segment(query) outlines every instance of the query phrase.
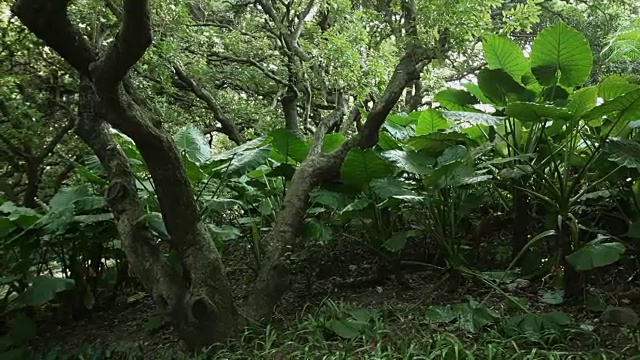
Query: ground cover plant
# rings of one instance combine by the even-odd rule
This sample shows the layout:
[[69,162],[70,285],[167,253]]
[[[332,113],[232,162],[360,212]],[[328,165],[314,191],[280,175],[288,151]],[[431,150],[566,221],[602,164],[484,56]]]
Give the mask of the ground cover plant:
[[0,95],[2,170],[0,194],[0,354],[3,359],[122,358],[195,358],[566,359],[628,359],[640,355],[638,252],[640,233],[640,85],[636,66],[637,20],[620,14],[638,14],[637,5],[614,1],[574,4],[557,1],[459,1],[444,7],[433,1],[283,1],[166,3],[20,0],[2,3],[3,85]]

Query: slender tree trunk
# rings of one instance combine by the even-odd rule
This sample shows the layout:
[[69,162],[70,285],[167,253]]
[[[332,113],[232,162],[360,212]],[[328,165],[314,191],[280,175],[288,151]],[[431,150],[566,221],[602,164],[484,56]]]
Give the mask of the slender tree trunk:
[[38,193],[40,181],[39,167],[38,164],[33,163],[31,159],[26,163],[26,173],[27,183],[25,191],[23,195],[23,206],[30,208],[34,208],[38,207],[38,203],[36,200]]

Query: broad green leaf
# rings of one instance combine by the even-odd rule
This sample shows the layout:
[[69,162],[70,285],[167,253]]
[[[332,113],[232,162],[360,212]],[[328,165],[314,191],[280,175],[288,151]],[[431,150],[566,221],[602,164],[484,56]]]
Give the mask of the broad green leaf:
[[425,175],[432,171],[436,160],[425,153],[412,151],[394,150],[382,152],[381,156],[385,159],[391,162],[399,168],[404,171],[417,174]]
[[349,200],[344,194],[337,192],[324,189],[318,189],[310,194],[310,199],[311,203],[319,204],[335,209],[342,208],[348,204]]
[[406,144],[407,147],[415,151],[419,151],[424,150],[423,153],[430,154],[436,154],[451,146],[461,144],[468,144],[470,140],[468,136],[465,134],[457,132],[450,132],[448,133],[433,133],[414,137],[408,140]]
[[480,112],[452,111],[441,111],[441,113],[445,118],[453,121],[459,125],[469,125],[473,126],[478,125],[492,126],[496,127],[502,124],[505,118],[504,117],[496,116],[491,115]]
[[465,147],[461,145],[455,145],[444,150],[444,152],[438,157],[437,162],[437,166],[440,167],[457,161],[461,161],[465,162],[471,160],[470,154],[469,150]]
[[170,235],[168,233],[166,228],[161,214],[157,212],[153,212],[145,214],[141,217],[139,221],[143,223],[147,226],[158,235],[161,239],[166,240],[170,239]]
[[451,127],[449,123],[446,118],[441,115],[438,111],[431,109],[420,112],[416,129],[416,135],[423,135],[432,133],[441,130],[445,130]]
[[260,149],[265,147],[267,141],[267,137],[263,136],[247,142],[241,145],[235,147],[229,150],[212,156],[211,160],[215,161],[219,161],[228,160],[233,158],[240,154],[244,153],[250,150]]
[[9,228],[13,229],[17,223],[17,225],[25,229],[30,227],[43,217],[34,210],[29,208],[21,207],[16,206],[13,202],[8,201],[0,205],[0,213],[4,213],[8,215],[0,219],[6,219],[2,221],[6,232]]
[[189,181],[194,185],[199,183],[205,179],[206,175],[202,169],[197,163],[193,161],[187,156],[183,156],[183,162]]
[[370,184],[372,191],[382,199],[387,199],[394,196],[408,196],[416,194],[406,188],[407,184],[399,179],[387,177],[388,178],[373,179]]
[[606,78],[598,84],[598,96],[602,98],[606,101],[613,99],[626,93],[635,90],[639,88],[638,85],[629,83],[626,79],[620,76],[613,75]]
[[605,146],[605,150],[609,155],[609,160],[627,168],[634,168],[640,170],[640,142],[628,140],[620,140],[610,139]]
[[452,321],[456,318],[456,314],[452,310],[450,307],[440,306],[431,306],[427,309],[426,316],[431,322],[436,323],[447,323]]
[[533,42],[530,59],[532,71],[539,83],[545,86],[552,86],[558,83],[564,86],[573,87],[584,84],[590,76],[593,63],[593,54],[588,42],[584,36],[578,31],[561,22],[547,28],[540,33]]
[[65,207],[72,207],[74,202],[82,198],[90,197],[93,195],[89,189],[83,185],[74,187],[68,187],[60,189],[51,199],[49,203],[50,210],[54,211],[61,209]]
[[372,150],[370,149],[363,150],[358,148],[355,148],[349,151],[341,167],[341,177],[344,182],[348,184],[353,184],[359,186],[363,186],[373,179],[386,177],[391,174],[391,167]]
[[483,50],[489,69],[501,69],[513,77],[518,82],[521,80],[522,76],[530,72],[530,68],[529,61],[526,59],[522,50],[515,42],[504,36],[492,34],[484,37],[483,42]]
[[93,214],[81,215],[77,215],[72,218],[72,221],[80,223],[85,225],[103,222],[111,222],[114,218],[113,213],[104,213],[100,214]]
[[465,111],[476,110],[468,105],[478,104],[478,99],[470,93],[466,91],[457,89],[447,89],[437,93],[434,98],[434,101],[438,102],[443,107],[449,110],[461,111]]
[[252,170],[265,163],[270,155],[270,149],[265,147],[253,149],[241,153],[232,158],[230,165],[226,165],[219,168],[219,172],[223,174],[226,170],[230,174],[244,173]]
[[162,315],[155,315],[150,317],[149,317],[147,321],[145,322],[144,326],[147,331],[154,332],[160,329],[165,323],[165,317]]
[[433,172],[426,176],[423,180],[424,185],[428,187],[434,187],[437,189],[441,189],[447,187],[453,187],[461,185],[469,177],[473,176],[473,167],[468,162],[462,161],[455,161],[439,167]]
[[297,162],[302,162],[307,156],[310,148],[308,144],[288,129],[281,128],[274,130],[269,133],[269,137],[272,138],[272,142],[273,148],[279,152],[285,158],[283,162],[288,162],[290,158]]
[[314,240],[322,243],[326,243],[330,241],[333,237],[333,232],[331,228],[327,224],[323,223],[316,219],[311,218],[305,225],[303,233],[305,238]]
[[600,120],[606,117],[611,125],[615,125],[616,129],[612,130],[612,136],[617,136],[618,132],[622,131],[626,128],[630,121],[640,119],[640,88],[626,93],[611,100],[607,101],[600,105],[595,107],[585,114],[584,117],[587,120]]
[[487,104],[491,103],[491,101],[483,92],[478,85],[470,82],[468,83],[464,83],[463,85],[467,90],[470,93],[475,97],[480,100],[483,104]]
[[219,198],[210,200],[206,205],[206,208],[218,212],[222,212],[238,207],[242,208],[245,206],[242,202],[235,199]]
[[612,264],[618,261],[626,250],[624,244],[617,242],[603,243],[601,239],[597,239],[588,243],[573,253],[566,257],[567,261],[578,271],[586,271]]
[[408,238],[412,235],[411,231],[403,231],[395,234],[384,242],[383,245],[386,249],[392,252],[397,252],[402,250],[405,246]]
[[388,150],[399,149],[400,145],[398,141],[390,133],[386,131],[381,131],[379,137],[378,143],[377,145],[383,150]]
[[210,233],[214,236],[219,240],[223,242],[226,241],[236,239],[242,236],[241,232],[238,228],[228,225],[217,226],[210,224],[208,225]]
[[371,200],[367,198],[360,198],[351,203],[339,212],[343,214],[350,212],[356,212],[364,209],[373,203],[372,202]]
[[548,105],[533,103],[516,102],[508,104],[506,111],[509,116],[517,119],[523,122],[541,122],[551,120],[567,120],[571,118],[571,114],[567,110],[552,105]]
[[344,143],[346,139],[345,135],[341,133],[331,133],[333,134],[328,134],[324,136],[322,151],[325,153],[329,153],[334,151],[340,147]]
[[192,124],[189,124],[177,132],[174,136],[174,140],[179,150],[183,153],[191,160],[197,164],[203,164],[211,158],[211,150],[203,133]]
[[19,295],[16,300],[19,304],[29,306],[40,306],[54,299],[57,293],[73,289],[75,285],[74,280],[42,275],[37,277],[36,277],[30,287],[24,292]]
[[567,110],[572,113],[574,117],[578,118],[593,108],[597,105],[598,91],[598,87],[590,87],[582,88],[569,96],[570,101],[567,107]]
[[555,290],[553,291],[547,291],[542,294],[541,299],[544,302],[553,305],[558,305],[563,303],[564,301],[564,291],[562,290]]
[[19,344],[25,343],[35,338],[37,334],[37,326],[34,320],[23,312],[18,312],[14,318],[12,319],[13,325],[10,330],[8,335],[14,343]]
[[327,325],[329,329],[339,336],[346,339],[352,339],[360,335],[363,329],[363,324],[345,319],[331,319]]
[[478,85],[484,94],[495,104],[503,106],[514,101],[533,101],[535,97],[535,93],[517,82],[508,74],[502,70],[491,70],[483,69],[478,74]]

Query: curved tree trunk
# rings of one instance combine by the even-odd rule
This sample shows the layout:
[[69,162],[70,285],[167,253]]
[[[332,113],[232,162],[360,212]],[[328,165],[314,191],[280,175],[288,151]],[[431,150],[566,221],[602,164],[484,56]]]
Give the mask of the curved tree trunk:
[[[106,199],[114,215],[129,263],[161,311],[165,313],[181,336],[192,349],[228,339],[245,321],[233,302],[229,283],[218,252],[199,215],[199,210],[180,155],[170,135],[159,127],[160,121],[133,101],[130,87],[127,94],[123,91],[122,82],[128,72],[141,58],[151,42],[148,0],[124,0],[121,29],[111,47],[100,59],[96,56],[88,42],[70,21],[67,14],[68,0],[17,0],[11,8],[23,24],[72,65],[83,77],[79,118],[75,132],[97,154],[110,180]],[[267,254],[252,293],[246,303],[246,315],[253,320],[268,319],[274,307],[288,288],[289,269],[288,260],[307,209],[309,193],[326,179],[336,176],[349,150],[355,147],[368,148],[377,144],[379,130],[388,115],[400,98],[407,85],[418,79],[423,67],[435,57],[436,52],[412,42],[400,60],[385,91],[374,105],[358,135],[347,140],[340,148],[329,154],[321,153],[323,137],[335,116],[327,116],[317,129],[309,156],[295,172],[273,230],[265,239]],[[171,246],[178,255],[178,264],[169,263],[156,244],[156,239],[144,220],[145,210],[137,194],[133,174],[126,157],[108,133],[109,124],[133,140],[145,161],[153,181]],[[303,51],[289,43],[297,53]],[[344,107],[336,107],[337,111],[344,111]]]

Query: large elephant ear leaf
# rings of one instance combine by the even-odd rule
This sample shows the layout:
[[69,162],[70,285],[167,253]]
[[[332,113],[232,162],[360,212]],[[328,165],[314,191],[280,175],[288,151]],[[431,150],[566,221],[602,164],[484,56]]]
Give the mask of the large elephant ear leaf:
[[287,162],[291,159],[297,162],[302,162],[307,156],[309,152],[309,145],[304,142],[305,141],[288,129],[281,128],[272,131],[269,135],[272,139],[271,143],[273,147],[284,159],[276,159],[279,160],[283,160],[280,162]]
[[526,59],[522,50],[518,45],[508,38],[504,36],[491,34],[485,37],[483,41],[483,49],[488,68],[492,70],[497,69],[501,69],[513,77],[516,81],[520,82],[523,75],[530,73],[530,68],[529,61]]
[[546,86],[561,85],[569,87],[574,87],[584,84],[590,76],[593,63],[593,56],[592,51],[585,37],[578,31],[561,22],[542,31],[532,44],[531,59],[532,72],[540,84]]
[[381,178],[391,175],[392,169],[390,165],[376,154],[373,150],[369,149],[364,150],[356,148],[349,151],[341,168],[341,178],[346,183],[358,186],[363,186],[370,182],[372,179]]
[[202,132],[193,125],[190,124],[180,130],[174,135],[174,140],[178,149],[188,157],[192,161],[199,165],[203,164],[210,159],[212,155],[211,150]]
[[586,245],[566,257],[567,261],[578,271],[586,271],[612,264],[618,261],[626,249],[624,245],[618,242],[603,243],[601,238],[600,238],[586,244]]

